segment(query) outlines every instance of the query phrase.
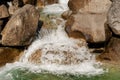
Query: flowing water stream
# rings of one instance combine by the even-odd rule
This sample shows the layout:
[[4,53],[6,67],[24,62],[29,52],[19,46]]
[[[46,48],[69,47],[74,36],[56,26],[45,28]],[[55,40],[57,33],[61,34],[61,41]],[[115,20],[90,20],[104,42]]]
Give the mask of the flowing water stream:
[[[60,14],[66,10],[68,10],[67,4],[68,0],[62,2],[62,0],[60,0],[60,3],[58,4],[49,5],[44,8],[43,12],[46,16],[50,15],[54,15],[58,14],[58,15],[55,19],[51,19],[51,20],[55,25],[55,27],[53,28],[42,28],[37,38],[29,47],[24,53],[21,57],[19,61],[11,64],[7,64],[2,68],[0,68],[0,80],[113,80],[111,79],[104,79],[107,78],[107,76],[112,74],[104,74],[108,71],[101,68],[101,64],[95,60],[95,55],[91,54],[88,49],[84,40],[79,40],[71,38],[69,38],[64,30],[65,25],[65,21],[61,18],[60,19]],[[59,24],[57,24],[57,19],[61,20]],[[114,79],[115,80],[119,79],[118,78]]]

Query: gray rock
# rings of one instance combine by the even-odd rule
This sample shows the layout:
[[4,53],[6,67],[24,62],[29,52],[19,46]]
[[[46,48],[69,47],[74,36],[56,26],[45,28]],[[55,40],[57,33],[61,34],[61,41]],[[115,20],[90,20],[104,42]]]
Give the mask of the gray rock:
[[108,23],[113,32],[117,35],[120,35],[120,1],[118,0],[113,0],[113,2],[109,10],[108,15]]

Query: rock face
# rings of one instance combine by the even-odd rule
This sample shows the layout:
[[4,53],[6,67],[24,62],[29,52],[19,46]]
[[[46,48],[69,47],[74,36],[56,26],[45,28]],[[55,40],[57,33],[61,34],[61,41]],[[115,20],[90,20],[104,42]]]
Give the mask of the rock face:
[[72,11],[68,11],[70,10],[63,12],[61,16],[63,19],[67,20],[72,13]]
[[116,35],[120,35],[120,1],[118,0],[111,0],[113,1],[110,9],[108,13],[108,21],[109,25],[112,30]]
[[9,14],[6,6],[5,5],[1,5],[0,8],[0,19],[3,18],[9,17]]
[[8,22],[2,32],[2,44],[8,46],[23,46],[28,45],[30,44],[32,40],[35,35],[37,28],[39,18],[39,14],[37,10],[36,10],[34,6],[27,4],[29,5],[26,5],[22,8],[16,11],[15,13]]
[[109,8],[111,4],[112,3],[108,0],[101,0],[103,1],[97,0],[75,0],[77,1],[73,0],[71,0],[69,1],[69,5],[70,9],[74,12],[73,13],[68,19],[67,24],[66,22],[66,27],[72,28],[70,29],[73,31],[78,31],[82,33],[85,37],[88,42],[92,42],[96,43],[98,42],[102,42],[106,40],[105,29],[104,25],[107,20],[107,13]]
[[10,63],[15,61],[18,60],[19,60],[20,54],[21,54],[23,50],[12,48],[5,47],[1,47],[0,50],[0,66],[7,64],[5,63]]
[[77,11],[78,13],[79,9],[84,8],[84,5],[85,7],[88,3],[89,2],[92,0],[69,0],[68,5],[70,9],[71,10],[76,13]]
[[118,38],[113,37],[112,39],[111,37],[111,39],[108,45],[107,45],[105,53],[104,53],[99,56],[100,58],[100,59],[104,60],[115,61],[120,61],[120,39]]

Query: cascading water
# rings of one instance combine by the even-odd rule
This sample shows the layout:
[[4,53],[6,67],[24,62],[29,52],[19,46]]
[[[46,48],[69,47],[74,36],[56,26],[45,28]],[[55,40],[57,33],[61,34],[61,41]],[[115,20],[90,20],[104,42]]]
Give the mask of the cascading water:
[[[52,21],[56,24],[56,28],[51,30],[43,28],[40,32],[39,38],[35,41],[33,43],[25,52],[25,53],[21,59],[24,63],[30,64],[38,66],[43,70],[48,70],[48,71],[61,74],[62,73],[85,74],[98,74],[102,72],[103,70],[96,67],[94,67],[98,65],[98,64],[95,60],[95,59],[94,55],[90,54],[88,50],[84,41],[85,40],[78,40],[71,38],[69,38],[64,30],[65,25],[65,21],[60,18],[60,16],[58,16],[56,17],[58,18],[50,20]],[[58,1],[60,2],[60,4],[56,4],[50,5],[45,7],[43,11],[46,14],[50,14],[48,15],[55,14],[60,14],[66,10],[68,10],[67,4],[62,1]],[[59,18],[61,21],[61,23],[59,24],[56,23],[56,20]],[[60,8],[64,6],[62,5],[66,6],[64,8]],[[65,0],[67,1],[69,0]]]
[[[97,61],[96,63],[95,56],[92,54],[90,54],[88,49],[87,49],[85,41],[81,39],[82,40],[72,39],[74,38],[69,38],[64,30],[65,23],[66,22],[59,17],[61,16],[57,17],[58,18],[50,20],[56,24],[56,28],[52,29],[46,28],[42,28],[40,32],[39,36],[25,52],[23,56],[21,57],[19,62],[16,62],[12,64],[8,64],[3,68],[1,68],[1,70],[0,74],[6,73],[8,71],[14,68],[28,68],[30,71],[35,72],[47,71],[52,73],[61,74],[65,73],[74,74],[80,74],[89,75],[89,74],[93,75],[100,74],[104,72],[103,69],[100,68],[100,65]],[[49,14],[50,16],[51,12],[53,14],[60,14],[66,10],[68,10],[68,8],[66,4],[62,4],[64,2],[61,2],[61,4],[58,4],[46,6],[43,11],[46,15]],[[60,19],[60,24],[58,24],[56,23],[56,19]],[[8,74],[7,73],[6,77],[10,77],[12,75]],[[63,5],[65,6],[63,9]],[[65,0],[67,1],[69,0]],[[67,3],[66,1],[65,3]],[[53,8],[54,6],[54,10]]]

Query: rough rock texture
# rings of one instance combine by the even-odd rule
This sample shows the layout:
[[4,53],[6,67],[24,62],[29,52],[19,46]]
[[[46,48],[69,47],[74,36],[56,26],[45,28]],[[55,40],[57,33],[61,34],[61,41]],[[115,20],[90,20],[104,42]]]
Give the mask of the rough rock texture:
[[63,19],[67,20],[72,13],[73,12],[69,10],[64,12],[63,13],[61,16]]
[[8,22],[4,29],[3,28],[2,35],[2,43],[3,45],[12,46],[23,46],[28,45],[30,44],[32,40],[35,35],[37,28],[39,18],[39,14],[37,10],[36,10],[34,6],[27,4],[29,5],[26,5],[22,8],[15,12],[15,13]]
[[109,8],[108,17],[108,21],[109,25],[112,30],[116,35],[120,35],[120,0],[111,0],[113,1],[110,9]]
[[104,60],[113,61],[120,61],[120,39],[118,38],[112,37],[108,45],[107,45],[105,53],[104,53],[99,56],[100,60]]
[[34,64],[42,63],[41,62],[41,60],[40,59],[42,54],[41,50],[37,50],[37,51],[34,52],[36,53],[31,53],[33,54],[29,57],[29,61]]
[[9,17],[9,14],[6,6],[5,5],[1,5],[0,8],[0,19],[3,18]]
[[71,10],[76,13],[77,11],[78,13],[79,9],[84,8],[84,5],[85,7],[88,3],[89,2],[92,0],[69,0],[68,5],[70,9]]
[[0,50],[0,66],[7,64],[5,63],[10,63],[15,61],[18,60],[19,60],[20,54],[24,51],[21,49],[11,48],[5,47],[1,47]]
[[[71,0],[69,1],[69,5],[70,9],[74,12],[73,13],[68,19],[67,24],[66,22],[66,27],[72,28],[70,29],[73,31],[78,31],[82,33],[85,37],[88,42],[93,42],[97,43],[98,42],[102,42],[106,40],[105,29],[104,25],[107,20],[107,13],[109,8],[111,4],[112,3],[108,0],[101,1],[99,0],[81,0],[73,1],[75,0]],[[74,13],[75,12],[77,13]]]

